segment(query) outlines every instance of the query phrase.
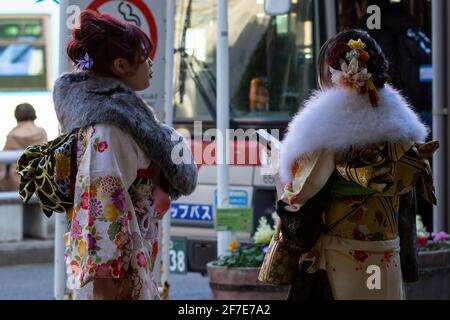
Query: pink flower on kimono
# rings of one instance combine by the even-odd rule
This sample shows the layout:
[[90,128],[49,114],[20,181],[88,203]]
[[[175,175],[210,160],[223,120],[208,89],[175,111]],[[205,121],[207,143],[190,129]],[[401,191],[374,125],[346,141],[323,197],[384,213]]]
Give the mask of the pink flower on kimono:
[[115,207],[120,210],[124,210],[126,206],[125,194],[123,189],[122,188],[118,188],[111,194],[112,201]]
[[112,273],[114,277],[121,277],[119,276],[123,275],[124,271],[122,267],[122,259],[123,258],[119,257],[113,261],[111,265],[112,269],[113,269]]
[[368,258],[368,254],[364,251],[356,250],[353,252],[353,256],[357,261],[362,262],[364,263],[367,258]]
[[97,268],[96,275],[97,278],[108,278],[112,276],[112,273],[110,267],[105,263],[103,263]]
[[80,270],[78,262],[74,260],[73,259],[70,265],[70,266],[72,273],[75,277],[79,274]]
[[77,238],[81,235],[82,231],[82,228],[79,223],[77,219],[74,218],[71,223],[71,229],[70,231],[72,238]]
[[90,257],[87,261],[87,265],[85,265],[86,270],[87,274],[94,274],[97,269],[97,267],[98,267],[96,263],[95,264],[91,258]]
[[383,260],[388,263],[392,262],[391,261],[391,259],[394,255],[394,252],[392,250],[388,250],[384,252],[384,256]]
[[137,265],[142,268],[146,266],[147,260],[145,256],[144,252],[140,251],[137,255],[136,257],[137,261]]
[[96,218],[96,216],[95,215],[90,213],[88,216],[88,226],[91,227],[95,224]]
[[80,206],[82,209],[87,210],[89,207],[89,193],[87,192],[83,192],[85,193],[82,193],[81,197],[81,201]]
[[102,141],[98,143],[97,147],[97,151],[101,153],[105,151],[108,147],[108,145],[107,141]]

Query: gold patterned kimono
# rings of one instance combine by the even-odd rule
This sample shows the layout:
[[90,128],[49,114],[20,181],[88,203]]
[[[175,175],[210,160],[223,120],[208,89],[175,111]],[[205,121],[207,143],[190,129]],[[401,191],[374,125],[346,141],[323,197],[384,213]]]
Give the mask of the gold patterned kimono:
[[309,155],[298,158],[292,166],[292,181],[286,185],[282,199],[294,214],[327,183],[331,183],[331,201],[329,207],[323,214],[326,232],[322,234],[313,249],[300,258],[300,266],[306,261],[310,262],[307,272],[313,273],[320,269],[325,269],[334,299],[405,299],[400,262],[400,243],[398,231],[398,215],[402,196],[414,188],[418,194],[431,203],[436,204],[431,171],[428,159],[439,147],[436,141],[420,144],[409,141],[394,143],[380,143],[357,149],[350,149],[347,153],[339,154],[327,151],[317,151]]

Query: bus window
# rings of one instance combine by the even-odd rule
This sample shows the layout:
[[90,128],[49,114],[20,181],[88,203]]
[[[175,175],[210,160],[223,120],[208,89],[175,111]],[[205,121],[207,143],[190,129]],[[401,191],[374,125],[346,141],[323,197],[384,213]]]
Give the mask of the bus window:
[[44,15],[16,16],[7,15],[0,15],[0,91],[17,91],[40,90],[47,90],[49,86],[48,76],[50,73],[48,69],[47,56],[49,54],[47,41],[48,37],[48,17]]
[[[315,88],[313,14],[313,0],[299,1],[293,0],[290,12],[286,15],[272,16],[264,14],[264,0],[229,0],[228,4],[230,57],[230,97],[231,117],[235,120],[247,119],[288,120],[291,115],[297,111],[299,105],[307,96],[311,89]],[[185,0],[177,2],[175,43],[178,53],[175,58],[175,119],[188,118],[215,120],[216,100],[216,23],[215,0]]]

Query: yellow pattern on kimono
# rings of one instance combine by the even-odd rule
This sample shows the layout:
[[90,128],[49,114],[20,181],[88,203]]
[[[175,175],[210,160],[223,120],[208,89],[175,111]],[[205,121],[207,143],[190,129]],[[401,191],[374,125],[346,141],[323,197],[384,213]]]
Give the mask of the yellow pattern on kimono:
[[[307,272],[315,272],[318,268],[327,270],[334,298],[352,298],[363,299],[382,298],[403,299],[404,295],[400,270],[398,228],[397,222],[401,196],[415,187],[418,194],[431,203],[436,203],[430,165],[427,159],[438,149],[439,145],[436,141],[423,144],[417,144],[407,141],[396,143],[380,143],[365,148],[351,150],[345,155],[336,156],[336,163],[321,159],[326,155],[332,158],[328,153],[317,152],[307,158],[299,158],[292,167],[293,181],[286,185],[282,199],[290,205],[292,213],[296,214],[300,207],[326,184],[329,179],[333,179],[331,206],[323,214],[325,224],[329,231],[321,237],[311,251],[301,257],[300,264],[306,261],[313,262]],[[349,282],[356,281],[366,279],[366,266],[377,261],[388,276],[383,281],[390,281],[389,290],[376,295],[372,292],[362,289],[358,292],[341,281],[344,274]]]

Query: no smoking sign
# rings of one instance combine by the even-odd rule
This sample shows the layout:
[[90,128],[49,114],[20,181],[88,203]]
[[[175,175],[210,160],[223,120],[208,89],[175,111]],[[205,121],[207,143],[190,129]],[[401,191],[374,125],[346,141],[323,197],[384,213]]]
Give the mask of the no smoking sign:
[[134,23],[146,32],[149,36],[154,46],[150,54],[150,58],[154,60],[158,44],[158,30],[157,25],[151,10],[144,1],[140,0],[110,1],[112,0],[95,0],[86,8],[100,12],[107,12],[130,23]]
[[[90,9],[102,13],[107,13],[119,19],[139,26],[149,37],[153,44],[153,48],[150,53],[150,57],[153,61],[153,76],[150,82],[150,87],[144,91],[140,92],[141,97],[153,107],[156,112],[157,117],[162,121],[164,108],[165,58],[165,42],[166,36],[165,32],[166,14],[166,0],[69,0],[65,1],[61,1],[61,11],[68,14],[67,19],[71,20],[72,11],[66,9],[75,6],[79,10]],[[67,34],[61,33],[61,40],[64,47],[67,40]],[[66,51],[63,46],[62,52]]]

